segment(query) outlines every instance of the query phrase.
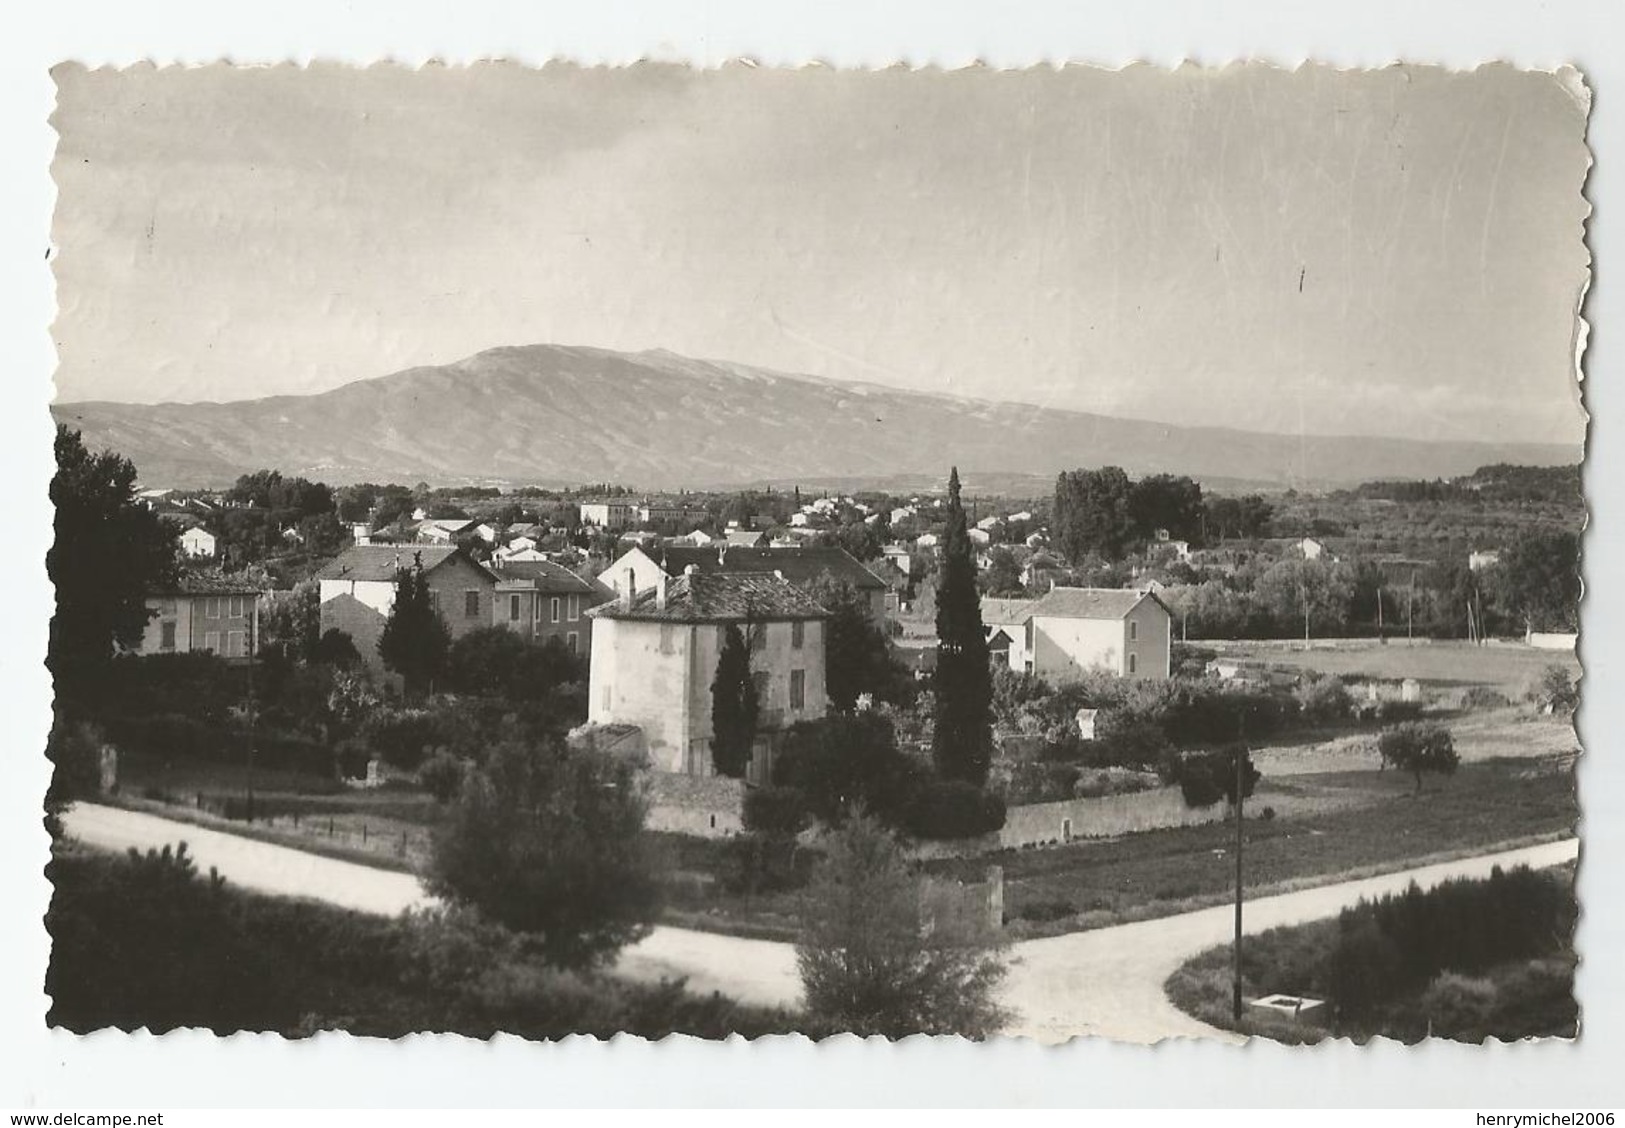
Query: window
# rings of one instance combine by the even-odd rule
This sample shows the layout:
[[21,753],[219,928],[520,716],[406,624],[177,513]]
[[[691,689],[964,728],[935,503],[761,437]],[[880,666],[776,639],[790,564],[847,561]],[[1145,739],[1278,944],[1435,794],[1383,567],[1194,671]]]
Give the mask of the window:
[[1129,641],[1137,641],[1138,635],[1138,622],[1130,619],[1129,626]]
[[220,636],[218,631],[213,632],[206,632],[204,636],[203,649],[209,652],[218,652],[220,648]]
[[805,622],[798,620],[792,623],[791,634],[791,644],[793,649],[801,649],[804,644],[804,632]]
[[1137,671],[1137,655],[1131,653],[1128,657],[1128,672],[1134,675]]
[[477,618],[480,614],[479,590],[465,590],[465,618]]
[[790,696],[790,709],[799,711],[805,708],[805,670],[797,669],[790,672],[789,692]]
[[539,623],[541,620],[542,610],[540,597],[539,596],[532,601],[532,617],[534,621]]
[[204,611],[204,615],[206,619],[216,619],[220,618],[220,601],[218,597],[210,597],[205,600]]
[[233,658],[246,657],[247,653],[246,640],[246,633],[241,631],[231,631],[226,634],[226,656]]
[[576,632],[569,632],[566,636],[566,646],[569,653],[573,655],[578,653],[579,647],[579,634]]
[[551,598],[550,609],[552,623],[559,623],[561,620],[561,600],[556,596]]
[[176,623],[172,621],[166,621],[161,624],[161,649],[168,651],[174,651],[176,643]]
[[753,623],[748,626],[750,650],[755,651],[761,651],[765,649],[766,645],[767,625],[762,623]]
[[567,613],[569,621],[573,622],[578,620],[580,616],[580,612],[579,595],[575,594],[568,595],[568,608]]
[[441,609],[440,594],[438,590],[431,589],[428,594],[431,610],[439,615]]
[[662,622],[659,627],[659,653],[666,655],[672,654],[674,650],[674,625],[668,622]]
[[517,594],[510,594],[510,621],[518,621],[521,616],[521,597]]
[[244,597],[240,596],[231,596],[227,598],[226,615],[229,618],[243,618],[245,613]]

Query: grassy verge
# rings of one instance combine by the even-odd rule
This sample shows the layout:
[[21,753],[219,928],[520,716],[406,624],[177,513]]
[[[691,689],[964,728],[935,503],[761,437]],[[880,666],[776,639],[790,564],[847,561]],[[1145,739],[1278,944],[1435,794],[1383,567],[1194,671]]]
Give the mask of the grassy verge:
[[[1174,1005],[1211,1026],[1292,1044],[1306,1044],[1343,1036],[1362,1043],[1376,1036],[1412,1043],[1434,1035],[1469,1042],[1577,1036],[1579,1011],[1573,991],[1575,956],[1568,936],[1553,936],[1539,954],[1516,959],[1504,958],[1463,975],[1449,969],[1450,962],[1425,984],[1377,1000],[1363,990],[1364,1007],[1341,1007],[1335,984],[1346,932],[1338,917],[1296,926],[1274,929],[1244,939],[1241,964],[1244,1007],[1239,1021],[1233,1010],[1234,946],[1224,943],[1187,960],[1164,984]],[[1274,992],[1315,999],[1323,1003],[1294,1017],[1249,1004]],[[1552,880],[1573,885],[1572,865],[1553,872]]]
[[[1312,777],[1315,788],[1355,793],[1346,802],[1307,806],[1301,816],[1248,820],[1244,844],[1246,881],[1256,897],[1321,885],[1567,836],[1579,816],[1571,757],[1540,760],[1493,760],[1463,766],[1453,779],[1431,782],[1420,796],[1412,795],[1413,783],[1392,772],[1325,773]],[[1226,901],[1234,881],[1233,823],[1148,832],[1113,840],[931,863],[926,867],[937,876],[977,881],[990,863],[1004,867],[1007,920],[1014,938],[1056,935],[1189,911]]]
[[371,847],[351,845],[349,834],[344,839],[328,838],[307,823],[302,830],[271,822],[250,822],[230,819],[182,806],[123,795],[99,797],[99,802],[215,831],[392,872],[418,873],[421,851],[410,851],[404,856],[391,843],[399,840],[386,835],[368,837],[378,844]]

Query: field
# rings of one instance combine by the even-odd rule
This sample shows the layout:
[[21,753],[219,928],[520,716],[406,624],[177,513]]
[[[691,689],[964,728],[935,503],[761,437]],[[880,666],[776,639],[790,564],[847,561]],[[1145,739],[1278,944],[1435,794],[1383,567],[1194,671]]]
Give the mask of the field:
[[[1262,896],[1570,834],[1579,816],[1572,755],[1486,760],[1465,764],[1452,779],[1430,779],[1419,796],[1410,777],[1374,768],[1265,778],[1252,800],[1244,847],[1246,881],[1251,895]],[[1006,913],[1014,937],[1053,935],[1189,911],[1228,900],[1234,881],[1233,822],[1132,835],[1117,839],[929,864],[928,869],[939,876],[976,881],[990,862],[1004,866]]]
[[1516,644],[1477,645],[1447,640],[1409,646],[1400,640],[1384,644],[1364,640],[1335,646],[1321,645],[1305,650],[1303,643],[1235,641],[1202,642],[1226,657],[1246,659],[1294,669],[1306,669],[1350,680],[1364,678],[1388,680],[1417,679],[1426,690],[1443,691],[1479,686],[1497,691],[1515,701],[1551,664],[1565,667],[1573,677],[1581,673],[1581,665],[1573,652],[1542,650]]

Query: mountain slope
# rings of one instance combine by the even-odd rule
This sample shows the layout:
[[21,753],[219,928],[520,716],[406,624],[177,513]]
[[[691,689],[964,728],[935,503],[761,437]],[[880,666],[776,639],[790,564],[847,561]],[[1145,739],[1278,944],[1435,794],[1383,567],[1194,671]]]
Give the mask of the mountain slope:
[[1555,464],[1579,461],[1579,449],[1531,444],[1427,442],[1357,437],[1299,437],[1175,426],[1009,403],[994,403],[777,373],[736,364],[693,360],[662,351],[627,354],[592,348],[540,345],[491,349],[454,364],[414,368],[314,395],[219,403],[141,405],[99,402],[57,404],[54,417],[82,429],[89,445],[113,447],[136,462],[143,483],[179,487],[227,484],[242,472],[265,467],[339,483],[365,480],[444,483],[475,481],[552,484],[614,481],[650,489],[818,479],[878,480],[899,475],[942,476],[950,462],[972,471],[1051,475],[1064,468],[1116,464],[1135,475],[1163,471],[1276,485],[1349,483],[1376,478],[1430,478],[1463,474],[1489,463]]

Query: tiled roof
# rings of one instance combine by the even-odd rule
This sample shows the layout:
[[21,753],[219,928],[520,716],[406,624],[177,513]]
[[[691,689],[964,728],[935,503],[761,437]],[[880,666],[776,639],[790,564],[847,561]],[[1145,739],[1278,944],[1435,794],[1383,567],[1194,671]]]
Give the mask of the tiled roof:
[[1154,595],[1131,590],[1116,589],[1056,587],[1029,606],[1028,614],[1032,617],[1042,617],[1114,620],[1124,618],[1141,600],[1150,599],[1161,605]]
[[1033,600],[1022,598],[1001,598],[983,597],[981,601],[981,615],[984,625],[991,626],[1019,625],[1026,622],[1030,616]]
[[520,560],[509,560],[496,563],[491,570],[500,582],[513,580],[534,582],[538,590],[546,592],[575,593],[589,594],[595,592],[593,585],[561,565],[548,561]]
[[651,555],[669,575],[680,576],[691,564],[702,574],[718,574],[779,573],[793,584],[804,584],[821,577],[843,580],[862,590],[886,589],[885,581],[839,547],[756,548],[728,546],[723,553],[718,546],[704,547],[668,546],[651,551]]
[[413,567],[414,558],[420,558],[425,572],[431,571],[460,553],[460,549],[454,546],[410,545],[368,545],[350,547],[316,573],[318,579],[340,579],[350,581],[394,581],[397,569]]
[[733,622],[826,619],[828,611],[790,582],[777,576],[753,573],[695,573],[668,580],[665,607],[660,607],[656,591],[640,594],[627,609],[617,600],[592,609],[588,614],[602,618],[679,622]]
[[242,575],[227,575],[218,571],[181,571],[176,584],[152,588],[150,595],[245,595],[256,594],[270,585],[256,582]]

